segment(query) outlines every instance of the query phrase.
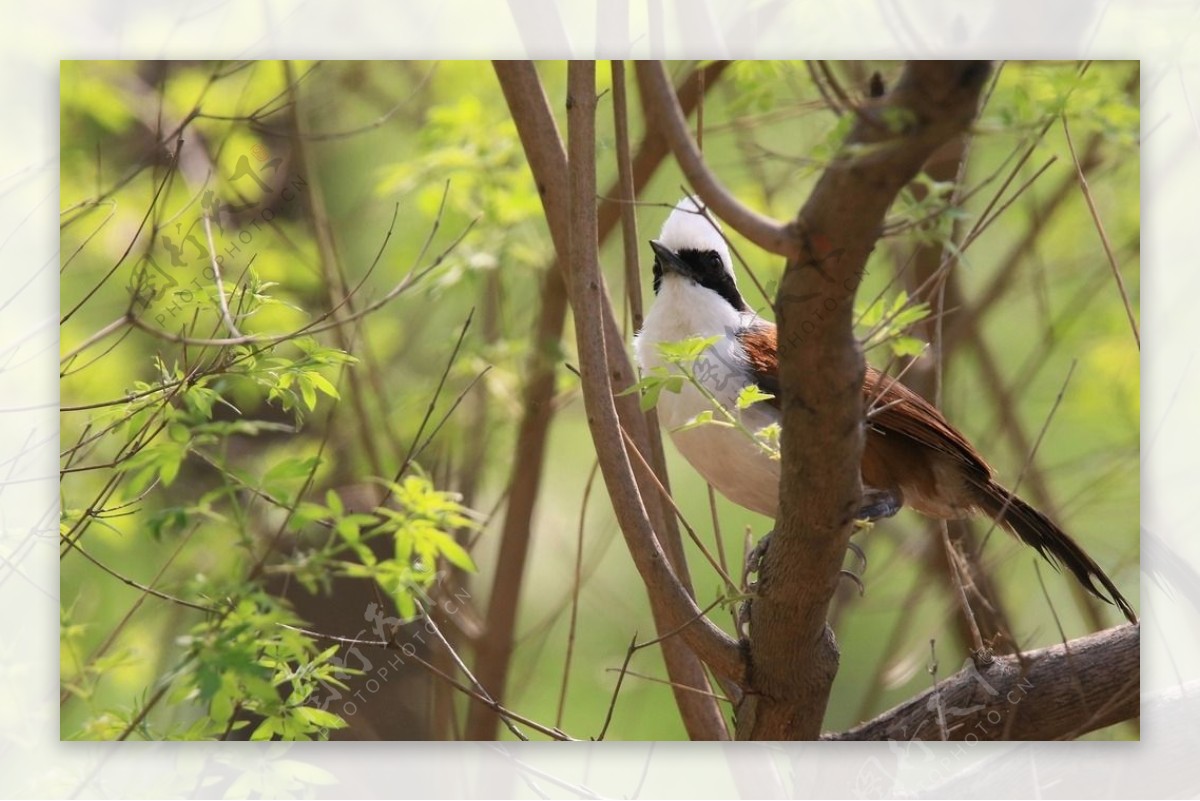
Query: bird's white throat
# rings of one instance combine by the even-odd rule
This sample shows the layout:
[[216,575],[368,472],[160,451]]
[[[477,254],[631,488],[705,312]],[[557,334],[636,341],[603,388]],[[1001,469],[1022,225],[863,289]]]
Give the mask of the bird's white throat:
[[679,341],[694,337],[709,337],[717,335],[732,337],[744,324],[744,315],[736,310],[723,298],[689,279],[676,275],[666,275],[663,280],[661,288],[644,320],[642,329],[635,338],[634,345],[637,357],[644,370],[664,364],[658,350],[659,344]]
[[[726,409],[735,410],[738,393],[754,380],[737,333],[759,319],[752,313],[738,312],[722,297],[682,276],[667,275],[634,343],[635,354],[644,374],[659,366],[675,372],[657,346],[697,337],[721,337],[690,366],[693,374]],[[665,391],[660,395],[657,407],[659,418],[682,455],[712,486],[735,503],[769,516],[775,515],[778,499],[778,463],[770,458],[743,431],[717,425],[703,425],[684,431],[674,431],[713,407],[711,400],[688,382],[677,393]],[[779,420],[774,408],[760,403],[738,413],[747,429],[754,431]]]

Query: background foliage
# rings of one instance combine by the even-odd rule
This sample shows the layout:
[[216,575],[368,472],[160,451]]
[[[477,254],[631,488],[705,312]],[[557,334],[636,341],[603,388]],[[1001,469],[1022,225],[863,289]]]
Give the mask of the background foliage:
[[[63,62],[61,91],[62,737],[71,739],[260,737],[401,739],[459,736],[467,700],[418,664],[421,659],[465,681],[436,640],[444,635],[468,664],[492,582],[542,277],[553,256],[537,193],[496,79],[487,63]],[[1138,292],[1138,75],[1136,63],[1007,63],[1001,70],[973,135],[962,187],[927,177],[901,199],[861,291],[865,333],[882,309],[907,309],[903,272],[919,247],[954,248],[982,220],[990,220],[958,255],[954,276],[970,305],[995,294],[987,310],[947,308],[945,331],[969,311],[979,337],[947,341],[940,404],[998,469],[1081,540],[1130,598],[1137,598],[1139,353],[1096,226],[1101,220],[1135,310]],[[594,460],[574,374],[559,368],[545,472],[536,507],[505,706],[548,726],[559,725],[576,738],[599,733],[632,635],[652,636],[644,592],[619,537],[600,481],[589,491]],[[920,517],[907,512],[857,539],[869,554],[865,598],[848,587],[835,616],[843,660],[826,727],[844,728],[928,687],[931,639],[943,676],[966,658],[948,585],[929,579],[941,545]],[[792,217],[849,127],[822,96],[832,85],[805,63],[745,62],[729,66],[704,100],[703,145],[708,162],[743,201],[779,218]],[[1093,627],[1066,578],[1034,566],[1035,556],[1004,536],[987,536],[983,558],[1024,647],[1047,645]],[[676,739],[682,734],[656,649],[633,657],[606,736],[612,739]],[[713,529],[706,487],[667,445],[675,501],[710,543]],[[653,236],[684,182],[668,161],[640,195],[641,240]],[[895,368],[935,335],[934,318],[914,322],[867,353],[873,364]],[[759,537],[771,522],[717,499],[719,531],[736,572],[747,531]],[[600,65],[599,185],[616,177],[608,65]],[[841,85],[861,96],[873,71],[891,80],[896,64],[830,64]],[[758,283],[771,294],[783,265],[732,237]],[[725,592],[720,579],[693,550],[691,566],[702,607]],[[392,637],[413,652],[341,646],[289,626],[367,640]],[[615,304],[625,291],[617,237],[601,250]],[[561,113],[565,67],[540,66],[550,100]],[[1064,118],[1097,211],[1094,218],[1077,183]],[[436,632],[420,622],[392,630],[431,605],[443,609]],[[744,272],[738,277],[749,302],[769,315],[768,303]],[[933,374],[928,354],[905,377]],[[556,359],[573,364],[569,330]],[[634,103],[633,140],[646,128]],[[1129,738],[1130,726],[1092,736]],[[222,255],[218,284],[209,253]]]

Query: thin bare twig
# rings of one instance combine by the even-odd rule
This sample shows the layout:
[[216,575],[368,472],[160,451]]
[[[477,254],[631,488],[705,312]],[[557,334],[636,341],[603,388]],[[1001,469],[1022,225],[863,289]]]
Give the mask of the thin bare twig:
[[219,309],[226,327],[232,337],[239,339],[242,335],[231,315],[224,289],[220,264],[220,260],[216,254],[216,249],[211,228],[211,220],[209,214],[204,214],[202,219],[210,256],[210,265],[214,273],[214,280]]
[[599,470],[599,462],[595,461],[590,471],[585,484],[581,505],[577,534],[571,597],[570,612],[566,650],[564,658],[563,672],[555,720],[557,727],[561,727],[562,719],[564,712],[571,665],[574,651],[580,591],[582,582],[582,564],[584,533],[584,525],[587,507],[596,476]]
[[[1011,493],[1015,496],[1029,467],[1032,463],[1043,439],[1064,397],[1075,368],[1077,362],[1073,359],[1071,364],[1053,403],[1038,433],[1012,486]],[[993,519],[983,540],[984,545],[998,525]],[[996,519],[1002,519],[1008,512],[1009,504],[1007,500],[997,515]]]
[[460,329],[459,334],[451,351],[433,394],[404,459],[396,473],[395,482],[402,477],[417,454],[417,448],[426,426],[431,418],[448,376],[456,360],[473,319],[475,309],[472,307]]
[[621,228],[625,271],[626,295],[634,332],[640,331],[644,317],[639,269],[637,226],[634,202],[634,179],[629,141],[624,61],[614,59],[612,66],[614,125],[618,174],[617,187],[621,208]]
[[69,550],[73,550],[84,556],[87,560],[106,573],[125,584],[144,593],[180,606],[207,613],[220,613],[219,609],[188,601],[158,590],[129,578],[104,564],[81,547],[78,542],[68,539],[65,534],[60,534],[60,539]]
[[637,633],[635,632],[627,649],[610,702],[608,706],[603,724],[596,740],[603,741],[611,722],[615,707],[629,663],[637,648]]
[[[622,671],[625,675],[668,686],[674,688],[678,688],[686,692],[701,693],[720,702],[732,704],[733,702],[730,698],[716,693],[704,691],[693,687],[676,685],[668,680],[635,671],[626,669]],[[606,668],[606,672],[618,672],[617,668]]]
[[727,592],[736,593],[738,585],[734,582],[718,559],[714,557],[707,547],[686,519],[673,498],[669,490],[664,487],[627,432],[622,427],[621,432],[625,442],[627,450],[635,455],[638,463],[646,472],[649,479],[659,492],[663,499],[673,511],[695,545],[718,575],[724,581]]
[[[463,684],[420,657],[407,651],[403,651],[405,657],[412,660],[429,672],[476,701],[489,706],[498,714],[556,740],[575,740],[560,730],[546,726],[517,713],[486,697],[473,688]],[[352,646],[367,646],[393,650],[402,650],[402,646],[390,641],[362,639],[329,634],[287,624],[279,623],[278,625],[318,640]]]
[[945,551],[952,587],[959,603],[963,619],[967,624],[973,650],[976,654],[984,652],[985,646],[979,626],[969,601],[966,588],[970,580],[970,568],[964,563],[965,559],[949,536],[949,527],[947,521],[941,520],[939,524],[941,542]]
[[119,258],[98,282],[67,312],[59,320],[60,326],[70,320],[79,309],[83,307],[120,267],[134,247],[147,223],[155,212],[159,198],[169,183],[171,176],[178,164],[179,157],[183,147],[182,139],[177,139],[176,148],[166,174],[161,182],[157,186],[148,208],[131,237],[128,245]]
[[1124,282],[1111,245],[1102,221],[1100,217],[1078,157],[1076,153],[1065,113],[1062,116],[1063,129],[1076,170],[1080,187],[1100,238],[1117,286],[1137,345],[1140,351],[1140,335],[1138,326]]
[[[476,678],[444,635],[426,607],[418,601],[418,605],[425,617],[426,624],[433,632],[451,659],[458,668],[468,679],[482,697],[494,705],[495,702]],[[528,737],[507,717],[501,716],[506,728],[520,740],[527,741]]]

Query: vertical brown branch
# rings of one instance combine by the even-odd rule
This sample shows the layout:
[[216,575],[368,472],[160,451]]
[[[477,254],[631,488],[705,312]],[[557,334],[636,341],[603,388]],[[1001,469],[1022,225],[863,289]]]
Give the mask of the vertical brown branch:
[[[556,350],[563,333],[567,303],[567,294],[560,270],[552,263],[543,274],[540,295],[540,311],[531,342],[522,406],[524,413],[518,429],[509,494],[484,631],[477,648],[476,675],[480,683],[498,700],[502,700],[513,647],[515,621],[530,541],[533,512],[541,484],[546,439],[553,413],[552,403],[556,376]],[[499,718],[492,709],[481,704],[472,704],[465,735],[468,740],[494,740]]]
[[[544,350],[531,356],[524,405],[525,413],[519,429],[510,485],[513,490],[507,506],[491,599],[489,599],[485,632],[477,658],[476,675],[493,696],[503,699],[513,647],[517,607],[527,559],[532,520],[545,454],[545,440],[552,413],[553,380],[544,383],[534,365],[542,355],[549,356],[553,345],[561,339],[566,309],[566,290],[562,283],[563,268],[556,264],[550,269],[560,274],[543,278],[541,315],[534,332],[534,342],[542,342]],[[599,236],[602,243],[620,221],[629,247],[628,218],[634,210],[628,202],[649,180],[668,153],[664,138],[648,130],[630,164],[628,193],[622,185],[623,177],[609,189],[599,209]],[[500,719],[487,705],[475,704],[471,709],[468,725],[468,739],[492,739]],[[688,77],[680,91],[679,102],[687,108],[698,102],[696,74],[709,75],[707,86],[724,70],[725,62],[718,62]],[[655,419],[648,420],[652,464],[666,484],[665,459]],[[636,327],[640,327],[640,286],[635,259],[628,288]],[[549,282],[558,282],[554,307],[547,308]],[[547,314],[558,314],[556,332],[552,333]],[[553,375],[554,363],[541,365]],[[628,156],[626,139],[624,154]]]
[[751,689],[738,709],[738,739],[810,739],[818,736],[839,655],[825,620],[861,495],[860,464],[863,441],[862,381],[864,365],[853,334],[852,301],[890,203],[940,145],[961,132],[975,115],[982,86],[991,69],[986,62],[910,62],[893,92],[860,108],[848,142],[854,146],[827,168],[793,226],[782,226],[742,206],[706,167],[668,90],[669,84],[660,64],[638,64],[644,104],[660,123],[686,176],[706,204],[731,227],[765,249],[789,258],[778,298],[782,429],[781,507],[774,539],[761,565],[759,586],[750,608]]
[[[668,518],[652,489],[639,489],[630,472],[635,493],[615,495],[613,485],[608,486],[625,538],[649,592],[658,631],[667,631],[674,625],[694,621],[662,644],[668,673],[673,683],[708,690],[708,684],[698,654],[725,675],[740,676],[743,665],[735,643],[703,617],[687,589],[686,569],[678,536],[667,538]],[[571,262],[568,205],[568,162],[544,93],[533,66],[527,62],[495,62],[494,67],[511,110],[546,211],[550,232],[570,289],[576,268]],[[604,357],[599,366],[604,385],[592,388],[608,399],[593,402],[615,407],[623,426],[635,442],[645,444],[648,438],[645,419],[639,412],[636,399],[626,395],[614,404],[612,394],[632,384],[633,372],[609,303],[603,302],[583,315],[576,307],[576,320],[587,319],[587,324],[577,323],[577,334],[597,335]],[[679,689],[674,694],[690,737],[718,737],[724,730],[720,709],[714,700]],[[611,425],[626,470],[629,463],[619,439],[620,425]],[[593,280],[603,296],[603,280],[597,271]],[[595,239],[591,240],[591,262],[595,263]],[[591,206],[594,215],[594,176]],[[654,532],[664,535],[661,545]],[[621,483],[623,493],[630,488]]]
[[848,140],[865,146],[857,155],[841,157],[824,172],[798,217],[803,255],[788,260],[779,293],[779,359],[783,421],[780,514],[750,610],[752,689],[739,709],[739,739],[811,739],[818,736],[838,662],[837,646],[825,621],[861,495],[860,465],[863,442],[861,389],[864,366],[853,332],[853,298],[887,210],[896,195],[943,142],[959,134],[974,116],[980,91],[989,71],[986,63],[910,62],[895,90],[874,106],[864,107]]
[[[588,419],[604,477],[623,531],[641,528],[640,545],[651,545],[653,551],[641,553],[645,568],[658,573],[671,584],[669,596],[657,582],[646,581],[656,591],[656,625],[660,631],[683,626],[680,632],[691,644],[698,632],[717,633],[698,608],[687,612],[677,604],[695,605],[682,574],[685,567],[681,552],[672,571],[655,551],[662,553],[654,531],[665,531],[665,525],[653,526],[645,504],[652,494],[639,487],[622,439],[622,422],[615,407],[607,338],[612,327],[604,317],[612,318],[599,269],[596,246],[598,235],[595,202],[595,66],[593,62],[570,62],[568,69],[568,250],[572,267],[570,285]],[[721,713],[714,699],[675,688],[676,700],[692,738],[722,739],[725,733]],[[686,687],[709,690],[702,666],[676,637],[663,640],[669,671],[673,660],[684,681],[672,680]],[[741,663],[735,644],[723,637],[709,644],[723,651],[726,670]],[[664,609],[663,600],[670,601],[675,611]],[[656,503],[661,521],[663,504]],[[633,415],[633,421],[642,422],[641,415]],[[622,348],[619,357],[627,361]]]
[[627,297],[631,314],[633,331],[640,331],[644,319],[638,256],[639,250],[634,202],[635,198],[628,128],[626,88],[624,62],[615,59],[611,66],[613,93],[614,128],[618,174],[617,183],[617,197],[619,201]]
[[[354,311],[352,299],[348,297],[348,287],[337,254],[318,171],[309,144],[308,123],[300,90],[290,61],[284,61],[284,70],[291,101],[293,129],[293,144],[305,174],[305,188],[312,225],[329,304],[336,320],[347,319]],[[360,380],[356,371],[350,371],[347,377],[351,386],[350,401],[355,408],[355,424],[358,430],[358,439],[375,475],[385,474],[375,432],[371,430],[372,420],[366,409]],[[339,324],[333,329],[339,349],[352,352],[350,333]]]

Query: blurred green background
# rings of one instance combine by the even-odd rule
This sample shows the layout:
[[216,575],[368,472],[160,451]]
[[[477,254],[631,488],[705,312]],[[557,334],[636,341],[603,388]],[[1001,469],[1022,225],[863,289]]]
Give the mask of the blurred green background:
[[[322,454],[309,487],[304,471],[274,477],[298,497],[324,504],[331,488],[351,507],[378,501],[372,477],[392,477],[411,445],[461,399],[416,462],[437,489],[455,492],[487,522],[464,538],[478,571],[461,578],[469,608],[453,635],[467,663],[491,586],[542,275],[554,257],[536,189],[491,65],[483,62],[63,62],[61,72],[63,530],[73,530],[101,495],[108,513],[92,519],[80,541],[88,554],[120,575],[203,606],[259,586],[325,633],[371,638],[370,604],[382,600],[370,580],[345,577],[321,587],[302,568],[320,527],[282,527],[281,513],[246,489],[292,461]],[[895,296],[915,251],[957,241],[983,216],[1001,210],[959,258],[953,272],[967,305],[999,286],[1000,295],[980,321],[980,348],[956,346],[944,366],[941,407],[987,456],[1003,481],[1045,508],[1088,549],[1130,599],[1138,598],[1139,366],[1137,345],[1064,134],[1064,116],[1135,313],[1139,283],[1139,69],[1135,62],[1004,63],[973,129],[959,207],[943,203],[952,187],[900,198],[870,265],[859,300]],[[595,461],[575,375],[560,366],[543,479],[536,507],[505,704],[529,718],[554,726],[564,673],[579,531],[583,542],[576,631],[561,728],[576,738],[599,733],[630,638],[654,636],[645,596],[598,478],[584,512],[585,489]],[[224,337],[206,256],[205,209],[219,209],[211,228],[228,288],[254,280],[262,298],[238,327],[248,335],[291,331],[331,309],[338,265],[359,310],[380,299],[410,271],[445,257],[415,285],[372,313],[315,338],[358,358],[355,365],[320,367],[335,393],[319,384],[291,410],[246,376],[225,379],[217,416],[269,423],[258,430],[187,440],[170,481],[140,487],[136,470],[115,468],[126,442],[119,430],[98,434],[129,410],[128,394],[230,349],[181,344],[123,323],[128,309],[161,333]],[[62,737],[106,740],[123,732],[164,686],[132,736],[187,737],[212,710],[189,687],[186,637],[205,613],[149,595],[65,547],[62,565]],[[929,687],[930,641],[934,640],[940,678],[959,670],[967,655],[947,586],[930,575],[942,545],[919,516],[907,511],[856,538],[869,557],[864,598],[847,586],[834,611],[842,657],[825,728],[844,729]],[[708,164],[744,202],[781,220],[796,214],[853,116],[831,114],[805,62],[732,63],[706,90],[702,142]],[[348,665],[366,668],[329,708],[350,725],[333,736],[367,739],[455,737],[467,701],[410,664],[379,675],[391,653],[364,649],[370,667],[342,652]],[[1033,552],[1000,533],[988,537],[982,556],[1023,648],[1049,645],[1093,630],[1067,578],[1041,564],[1042,593]],[[607,739],[678,739],[684,735],[669,687],[628,675],[616,705]],[[686,183],[668,158],[638,198],[639,241],[653,237]],[[702,537],[713,537],[706,486],[666,444],[675,502]],[[610,67],[601,62],[597,156],[600,187],[616,177]],[[717,498],[719,529],[737,572],[747,531],[760,537],[772,523]],[[897,63],[854,62],[828,65],[856,98],[876,70],[887,84],[900,73]],[[600,251],[611,295],[630,337],[619,235]],[[777,281],[783,264],[730,233],[736,247],[764,288]],[[564,126],[565,64],[537,65],[560,126]],[[689,544],[691,570],[702,607],[719,596],[722,584]],[[629,669],[661,680],[666,675],[656,648],[636,654]],[[148,303],[133,303],[139,277],[176,284]],[[631,75],[631,140],[639,143],[646,128]],[[243,484],[213,497],[206,514],[189,505],[228,484],[232,470]],[[471,326],[438,394],[458,333],[474,309]],[[1074,373],[1031,461],[1030,453],[1074,364]],[[1132,724],[1089,735],[1103,740],[1137,737]],[[770,313],[751,280],[738,276],[749,303]],[[439,697],[451,699],[457,722],[437,722]],[[1008,418],[994,391],[996,378],[1012,397]],[[569,321],[560,360],[575,364]],[[881,369],[892,360],[883,347],[867,355]],[[677,83],[698,65],[669,64]],[[1115,626],[1120,613],[1103,607],[1099,619]],[[928,356],[910,374],[930,380]],[[730,612],[718,609],[713,619],[731,630]],[[925,340],[933,329],[923,322],[910,333]],[[438,412],[421,427],[434,396]],[[648,269],[640,290],[650,300]]]

